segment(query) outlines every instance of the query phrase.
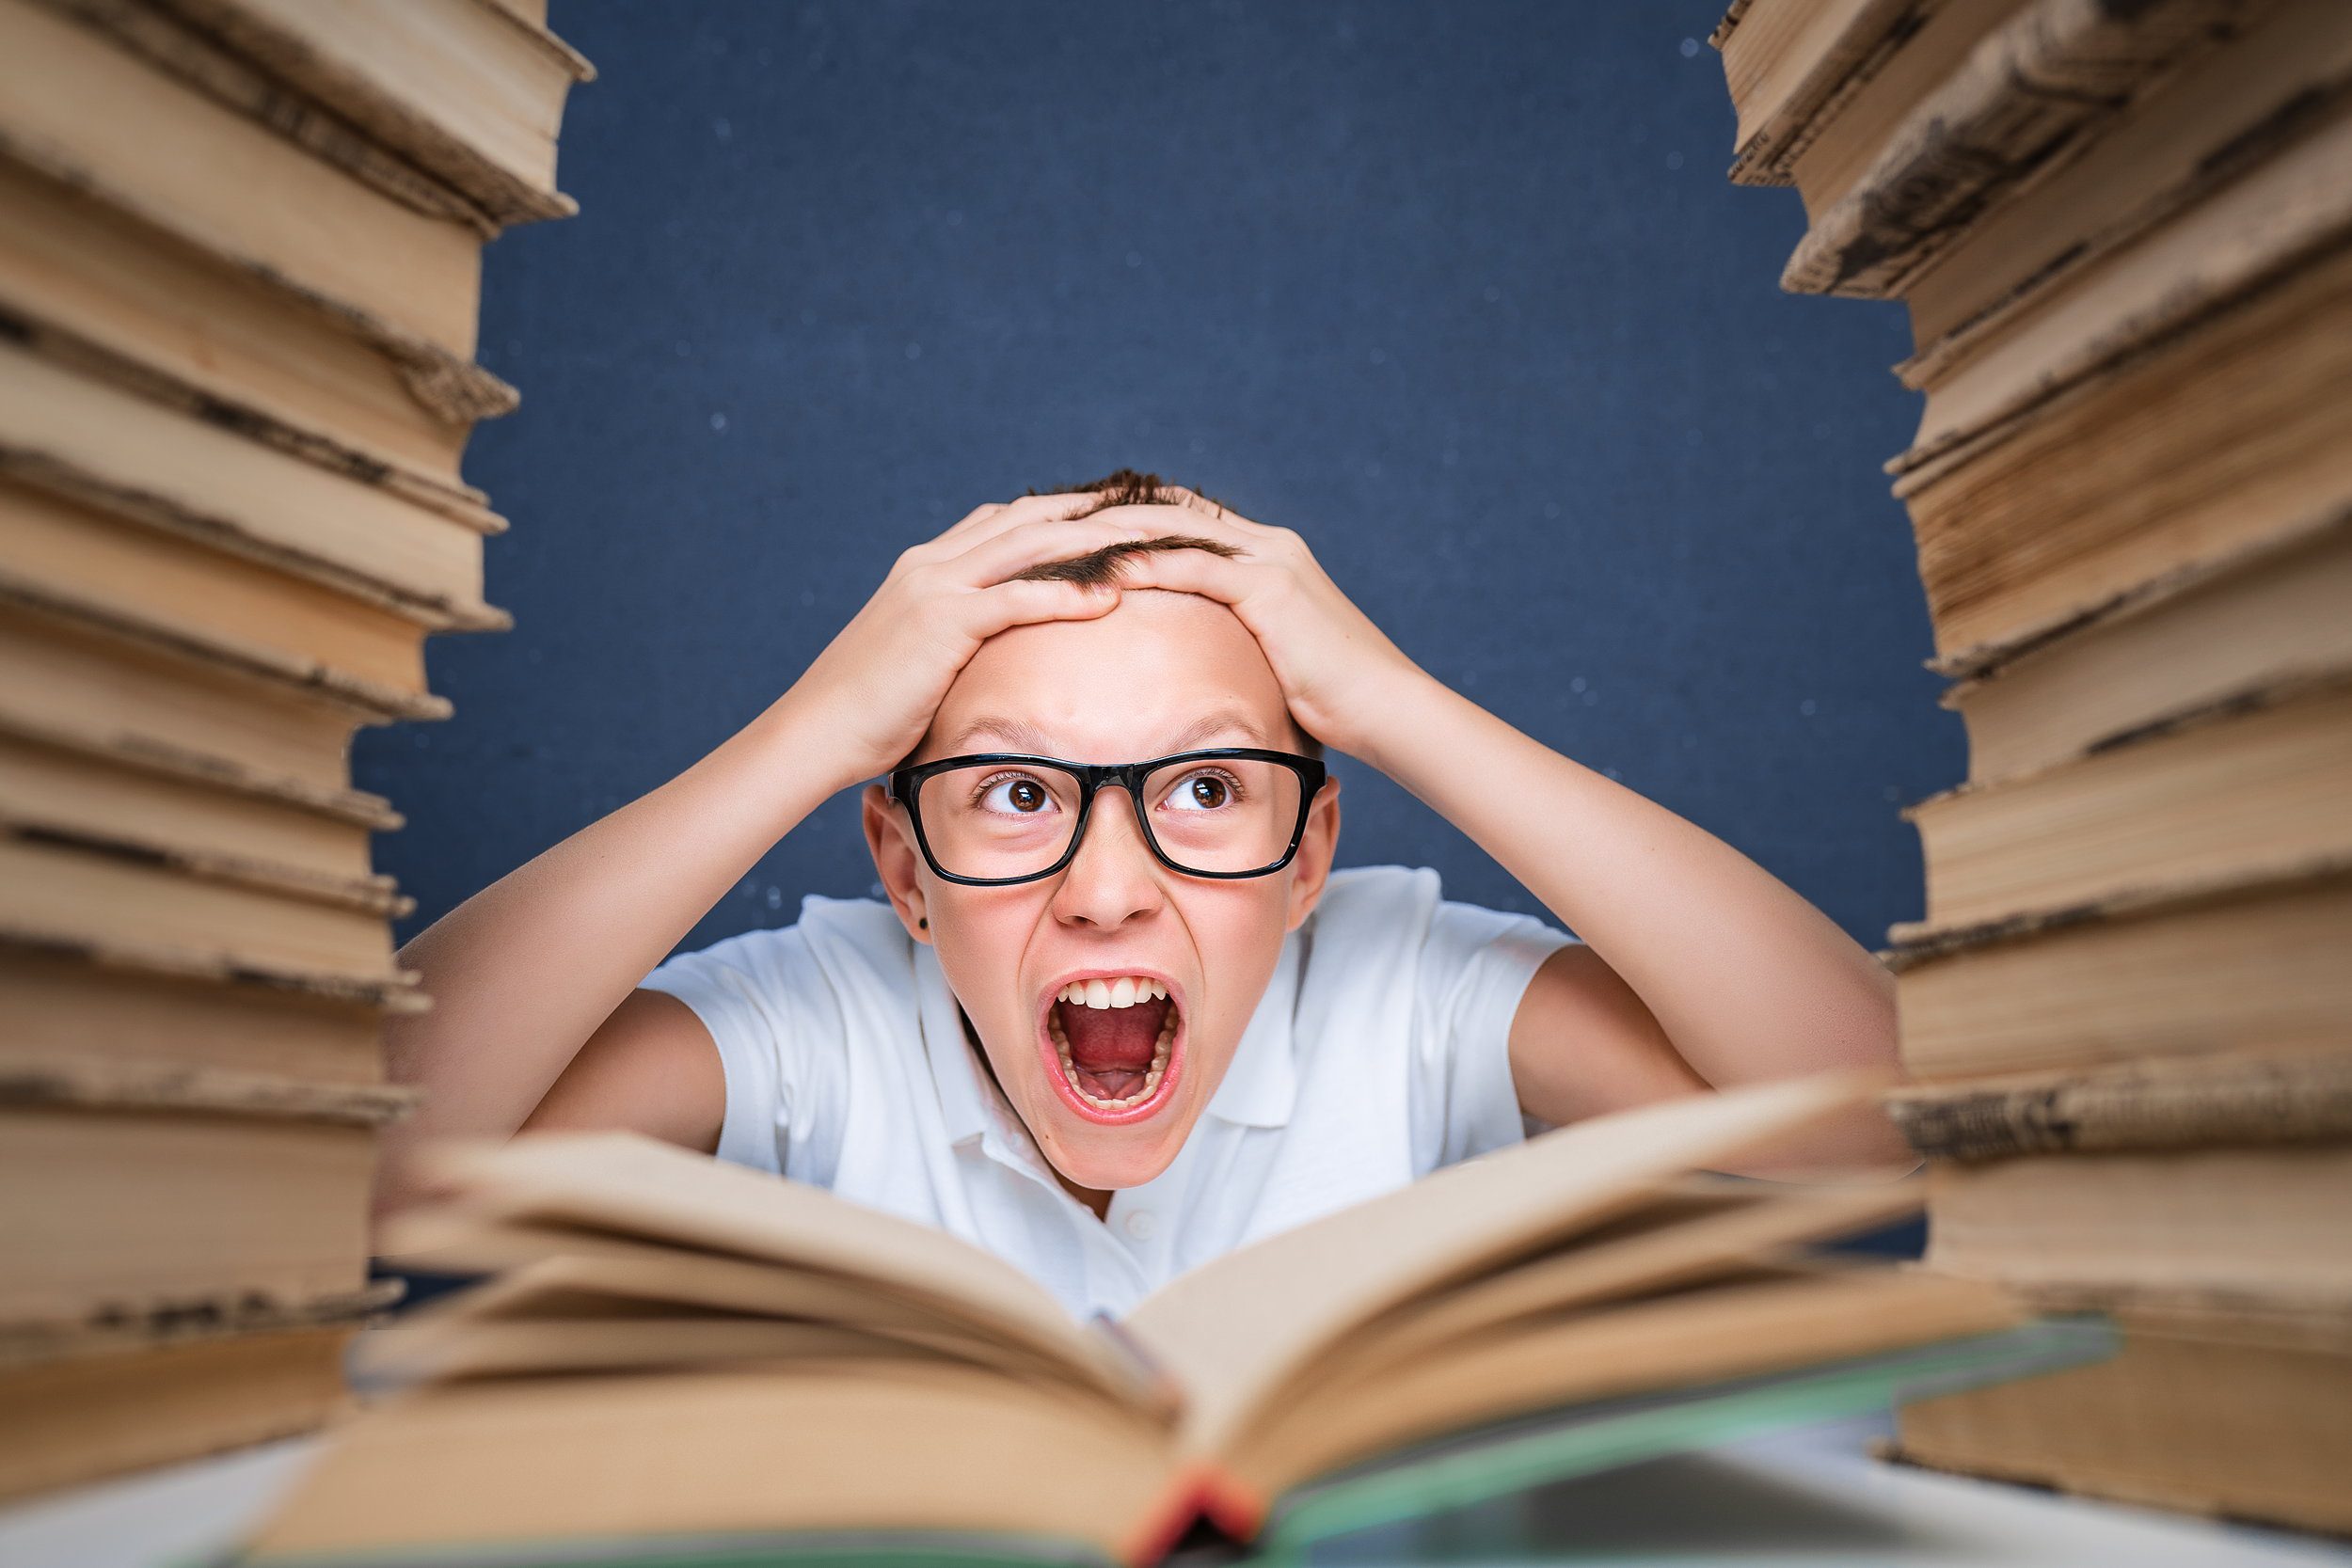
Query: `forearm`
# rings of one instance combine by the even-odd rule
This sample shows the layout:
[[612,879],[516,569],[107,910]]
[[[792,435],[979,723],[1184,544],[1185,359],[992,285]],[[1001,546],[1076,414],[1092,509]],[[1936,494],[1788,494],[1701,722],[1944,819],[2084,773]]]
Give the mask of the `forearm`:
[[402,948],[403,964],[420,973],[433,1008],[392,1020],[385,1032],[390,1076],[426,1091],[421,1111],[391,1130],[386,1151],[387,1180],[396,1184],[402,1160],[421,1140],[450,1134],[505,1135],[519,1127],[584,1043],[633,988],[764,854],[841,784],[825,770],[787,700],[779,703],[678,777],[570,836],[466,901]]
[[1454,823],[1523,883],[1633,989],[1691,1068],[1714,1087],[1851,1066],[1891,1065],[1897,1049],[1892,977],[1881,963],[1802,896],[1725,843],[1672,812],[1541,745],[1434,679],[1414,682],[1385,712],[1368,760]]

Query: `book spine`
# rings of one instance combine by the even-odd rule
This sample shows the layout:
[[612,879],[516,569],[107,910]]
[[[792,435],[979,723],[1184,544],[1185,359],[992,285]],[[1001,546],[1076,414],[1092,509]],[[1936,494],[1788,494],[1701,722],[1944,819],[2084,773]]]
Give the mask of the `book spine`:
[[330,1085],[279,1076],[166,1063],[92,1060],[72,1062],[14,1057],[0,1052],[0,1105],[205,1112],[246,1117],[326,1121],[366,1127],[383,1126],[407,1116],[422,1099],[421,1091],[397,1084]]
[[92,967],[237,986],[373,1007],[388,1014],[410,1014],[429,1010],[431,1004],[413,971],[396,970],[382,976],[363,976],[155,941],[46,929],[0,916],[0,949]]
[[45,319],[37,308],[24,308],[0,295],[0,336],[81,376],[111,384],[142,398],[308,461],[334,474],[392,492],[403,499],[437,512],[486,537],[506,531],[506,519],[488,510],[485,493],[462,483],[439,480],[401,463],[361,450],[319,430],[198,387],[180,375]]
[[245,1334],[279,1334],[337,1327],[358,1328],[376,1320],[405,1294],[405,1280],[387,1276],[355,1291],[332,1291],[287,1302],[235,1293],[145,1307],[86,1323],[30,1323],[0,1324],[0,1378],[13,1371],[87,1357],[213,1341]]
[[[126,53],[250,119],[350,177],[422,215],[469,227],[485,243],[498,235],[502,223],[458,188],[420,169],[334,109],[286,85],[154,7],[129,0],[36,0],[57,15],[103,34]],[[558,211],[533,214],[539,216],[569,215]]]
[[148,232],[152,244],[172,248],[235,274],[386,356],[417,404],[446,424],[468,424],[510,414],[520,403],[517,389],[482,366],[371,308],[326,292],[159,207],[156,203],[99,175],[56,147],[0,135],[0,150],[24,170],[80,199],[98,202],[119,218]]
[[1792,255],[1781,281],[1787,291],[1884,298],[1899,293],[1919,267],[2028,179],[2082,149],[2095,132],[2156,80],[2222,38],[2249,6],[2232,0],[2160,0],[2123,8],[2091,0],[2038,0],[1983,41],[1948,83],[1923,102],[1857,185],[1820,217]]
[[[492,223],[502,226],[573,215],[577,206],[568,198],[520,177],[444,124],[436,115],[341,63],[298,29],[230,0],[160,0],[164,8],[177,12],[194,32],[217,40],[227,52],[252,65],[258,72],[316,101],[358,132],[455,192]],[[561,40],[492,4],[481,13],[545,53],[569,80],[593,80],[595,69]],[[186,71],[194,50],[183,33],[146,42],[112,15],[116,8],[87,0],[69,0],[78,10],[109,12],[100,24],[110,25],[134,47],[147,47],[164,69]],[[246,97],[266,106],[269,98],[247,87]]]
[[1894,1091],[1885,1101],[1889,1115],[1915,1150],[1927,1157],[1976,1162],[2026,1155],[2157,1149],[2204,1146],[2323,1142],[2352,1137],[2352,1052],[2200,1059],[2002,1084]]
[[2294,886],[2340,881],[2352,875],[2352,859],[2334,854],[2322,854],[2287,865],[2256,864],[2208,877],[2185,879],[1992,920],[1956,926],[1928,922],[1899,923],[1889,928],[1890,946],[1876,956],[1898,974],[1931,962],[2079,926],[2160,916],[2179,911],[2259,897]]

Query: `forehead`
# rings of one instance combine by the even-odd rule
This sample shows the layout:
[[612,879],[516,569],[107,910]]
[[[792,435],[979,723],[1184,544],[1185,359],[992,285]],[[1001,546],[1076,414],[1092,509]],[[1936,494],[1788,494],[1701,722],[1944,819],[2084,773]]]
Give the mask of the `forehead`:
[[1083,762],[1123,762],[1211,745],[1261,745],[1288,750],[1295,743],[1278,680],[1255,638],[1227,606],[1197,594],[1148,589],[1125,593],[1115,610],[1092,620],[1050,622],[1016,626],[986,641],[960,673],[938,709],[921,758],[986,751],[1037,752]]

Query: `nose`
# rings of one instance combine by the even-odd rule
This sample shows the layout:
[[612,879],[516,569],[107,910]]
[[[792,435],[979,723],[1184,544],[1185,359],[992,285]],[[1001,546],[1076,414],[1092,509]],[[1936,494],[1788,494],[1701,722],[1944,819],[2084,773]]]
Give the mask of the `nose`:
[[1165,901],[1158,864],[1136,817],[1132,798],[1122,790],[1106,787],[1098,794],[1075,855],[1063,873],[1051,903],[1055,916],[1063,922],[1112,928],[1156,909]]

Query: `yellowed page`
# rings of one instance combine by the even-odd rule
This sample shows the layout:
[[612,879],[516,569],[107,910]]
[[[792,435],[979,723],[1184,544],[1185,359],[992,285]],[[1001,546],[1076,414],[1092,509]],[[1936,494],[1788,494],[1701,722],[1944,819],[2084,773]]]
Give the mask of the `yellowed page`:
[[1186,1431],[1200,1450],[1219,1450],[1281,1378],[1339,1338],[1409,1298],[1581,1231],[1637,1204],[1667,1179],[1707,1166],[1856,1103],[1881,1085],[1879,1074],[1839,1073],[1679,1099],[1583,1122],[1438,1173],[1406,1188],[1229,1254],[1181,1277],[1145,1300],[1127,1327],[1187,1388]]
[[407,1315],[413,1320],[445,1317],[473,1321],[624,1314],[633,1304],[642,1310],[691,1307],[713,1312],[841,1323],[877,1331],[957,1325],[978,1338],[963,1315],[940,1311],[918,1301],[878,1297],[870,1283],[841,1276],[779,1269],[771,1264],[644,1243],[616,1243],[594,1238],[610,1250],[574,1252],[571,1233],[541,1229],[531,1233],[549,1251],[528,1262],[510,1259],[508,1272],[481,1286],[438,1299]]
[[[951,1355],[1023,1377],[1050,1379],[1124,1403],[1132,1401],[1133,1385],[988,1331],[961,1315],[915,1301],[880,1296],[868,1283],[745,1260],[637,1243],[608,1242],[593,1256],[556,1251],[474,1288],[437,1300],[403,1317],[403,1326],[434,1329],[442,1340],[463,1340],[469,1334],[523,1326],[564,1330],[585,1322],[679,1318],[682,1311],[743,1320],[788,1320],[895,1339],[909,1356]],[[647,1338],[640,1365],[693,1360]],[[562,1232],[539,1231],[542,1245],[558,1249],[568,1244]]]
[[569,1374],[710,1368],[792,1360],[895,1358],[915,1362],[952,1359],[903,1340],[830,1323],[719,1317],[637,1316],[601,1320],[408,1323],[405,1319],[360,1335],[352,1348],[353,1368],[364,1377],[406,1383],[560,1372]]
[[1532,1320],[1718,1280],[1770,1263],[1802,1243],[1858,1231],[1919,1209],[1925,1184],[1911,1180],[1815,1187],[1764,1182],[1710,1182],[1672,1191],[1626,1218],[1571,1242],[1565,1249],[1406,1307],[1380,1322],[1369,1323],[1300,1370],[1303,1379],[1286,1384],[1285,1402],[1310,1384],[1318,1389],[1332,1380],[1359,1378],[1443,1354],[1446,1347]]
[[580,1227],[870,1282],[883,1295],[905,1294],[947,1310],[1095,1376],[1133,1378],[1103,1339],[1084,1329],[1043,1287],[1009,1262],[940,1230],[841,1199],[819,1188],[719,1161],[634,1133],[525,1133],[502,1144],[452,1143],[432,1152],[428,1178],[454,1198],[444,1218]]
[[1228,1460],[1238,1478],[1269,1497],[1332,1468],[1422,1440],[1506,1418],[1572,1404],[1771,1373],[2015,1325],[2024,1314],[1997,1287],[1914,1270],[1869,1268],[1701,1288],[1614,1307],[1533,1322],[1486,1336],[1283,1410],[1246,1433]]

